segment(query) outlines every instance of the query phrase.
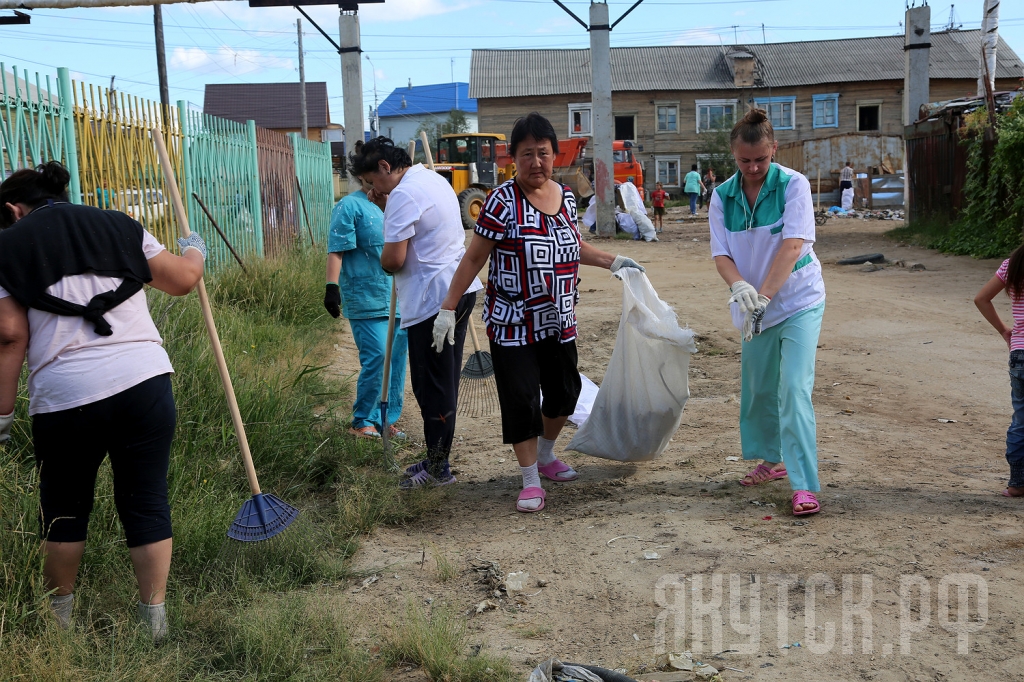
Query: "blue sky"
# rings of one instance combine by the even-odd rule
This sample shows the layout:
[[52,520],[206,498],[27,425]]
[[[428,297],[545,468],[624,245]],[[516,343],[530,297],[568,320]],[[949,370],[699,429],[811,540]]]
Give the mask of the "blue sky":
[[[587,47],[587,33],[550,0],[388,0],[382,5],[367,5],[360,13],[364,53],[364,107],[374,102],[374,81],[381,102],[394,88],[406,85],[467,80],[472,48]],[[820,0],[646,0],[612,32],[612,46],[752,43],[899,34],[906,5],[903,0],[824,1]],[[298,80],[295,20],[299,15],[293,8],[252,9],[243,1],[171,5],[163,7],[171,99],[201,105],[205,83]],[[121,91],[157,100],[158,94],[151,7],[32,11],[32,25],[0,28],[0,61],[47,73],[57,66],[68,66],[80,81],[107,86],[114,75]],[[339,58],[328,42],[304,21],[307,81],[327,81],[333,121],[343,122]],[[1024,4],[1003,2],[1000,33],[1019,55],[1024,56]],[[956,4],[956,24],[969,29],[980,26],[982,0]],[[310,15],[336,39],[338,30],[337,7],[306,7]],[[949,21],[950,5],[932,4],[932,30],[939,30]],[[564,3],[586,20],[589,3],[577,0]],[[611,1],[610,11],[613,21],[633,2]]]

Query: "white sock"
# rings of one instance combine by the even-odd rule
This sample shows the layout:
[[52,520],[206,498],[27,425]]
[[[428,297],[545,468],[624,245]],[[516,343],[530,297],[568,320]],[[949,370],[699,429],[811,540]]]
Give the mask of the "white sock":
[[74,593],[62,596],[52,595],[49,598],[49,604],[58,622],[62,628],[67,629],[70,625],[74,601]]
[[538,458],[537,463],[542,466],[545,466],[551,463],[557,459],[553,451],[555,440],[548,440],[542,436],[538,438]]
[[137,616],[139,621],[148,627],[152,635],[154,642],[158,643],[167,635],[168,627],[165,603],[155,604],[145,604],[140,601],[137,605]]
[[[540,488],[541,484],[539,475],[536,463],[528,467],[520,467],[523,479],[523,489],[533,487]],[[525,500],[518,503],[520,507],[528,509],[536,509],[540,507],[542,499],[538,497],[533,499]]]

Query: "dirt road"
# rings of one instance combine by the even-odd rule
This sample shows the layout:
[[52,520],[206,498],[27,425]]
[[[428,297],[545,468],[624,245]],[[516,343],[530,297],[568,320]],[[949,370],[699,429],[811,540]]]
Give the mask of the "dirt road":
[[[710,260],[706,220],[677,222],[682,213],[672,210],[661,243],[604,242],[601,246],[640,260],[663,299],[700,335],[700,351],[691,360],[691,396],[673,443],[655,462],[629,466],[570,453],[563,457],[582,473],[574,484],[545,483],[549,498],[544,513],[524,516],[513,510],[521,479],[511,449],[501,444],[497,419],[459,418],[453,461],[459,480],[442,510],[410,527],[383,528],[364,540],[356,566],[382,576],[371,588],[345,597],[353,608],[398,615],[411,603],[447,603],[466,613],[489,595],[470,567],[474,559],[498,561],[503,571],[529,571],[525,598],[508,599],[468,620],[475,642],[508,655],[526,674],[533,663],[549,656],[651,674],[659,651],[686,651],[722,670],[724,680],[891,680],[1024,679],[1014,595],[1021,593],[1024,502],[998,497],[1005,484],[1004,434],[1010,417],[1005,345],[977,312],[971,299],[999,263],[953,257],[895,244],[881,235],[893,222],[834,220],[819,230],[816,251],[823,262],[828,297],[818,356],[814,399],[818,422],[822,514],[797,520],[791,515],[787,480],[749,489],[737,485],[748,465],[726,459],[738,455],[739,335],[728,320],[725,289]],[[581,371],[599,384],[611,353],[621,307],[620,284],[603,271],[584,267],[579,308]],[[889,267],[874,272],[834,264],[838,258],[877,251],[927,269]],[[414,440],[420,436],[415,401],[409,393],[403,425]],[[442,583],[434,569],[436,555],[456,563],[460,575]],[[350,337],[342,340],[342,363],[349,373],[358,369]],[[969,631],[958,654],[957,628]],[[661,559],[644,560],[643,550],[654,550]],[[996,301],[1008,320],[1009,305]]]

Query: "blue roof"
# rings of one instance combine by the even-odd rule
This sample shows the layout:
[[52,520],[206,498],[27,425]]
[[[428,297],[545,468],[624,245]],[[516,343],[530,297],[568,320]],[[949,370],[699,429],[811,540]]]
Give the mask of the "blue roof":
[[469,83],[460,82],[396,88],[379,106],[378,115],[382,117],[446,113],[454,109],[472,113],[478,112],[476,100],[468,97]]

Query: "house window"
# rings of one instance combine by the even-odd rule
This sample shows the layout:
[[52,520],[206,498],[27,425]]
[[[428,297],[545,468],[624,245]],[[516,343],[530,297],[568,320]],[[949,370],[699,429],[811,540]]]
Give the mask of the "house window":
[[872,132],[881,130],[881,120],[880,111],[882,100],[867,100],[857,102],[857,128],[858,132]]
[[570,137],[588,136],[592,134],[591,111],[591,103],[582,103],[580,104],[569,104],[569,133]]
[[678,128],[677,122],[678,120],[678,104],[658,104],[656,108],[657,127],[656,129],[658,133],[673,132],[677,132]]
[[755,99],[755,106],[765,110],[774,128],[778,130],[793,129],[795,126],[794,121],[795,97],[772,97],[774,98]]
[[737,100],[696,100],[697,132],[702,132],[720,130],[731,128],[734,122],[737,103]]
[[628,115],[618,115],[614,116],[615,140],[635,140],[635,115],[632,114]]
[[838,127],[838,102],[839,94],[817,94],[812,96],[813,106],[813,127],[817,128]]
[[660,182],[665,186],[679,186],[679,170],[680,164],[679,157],[658,157],[656,160],[656,182]]

